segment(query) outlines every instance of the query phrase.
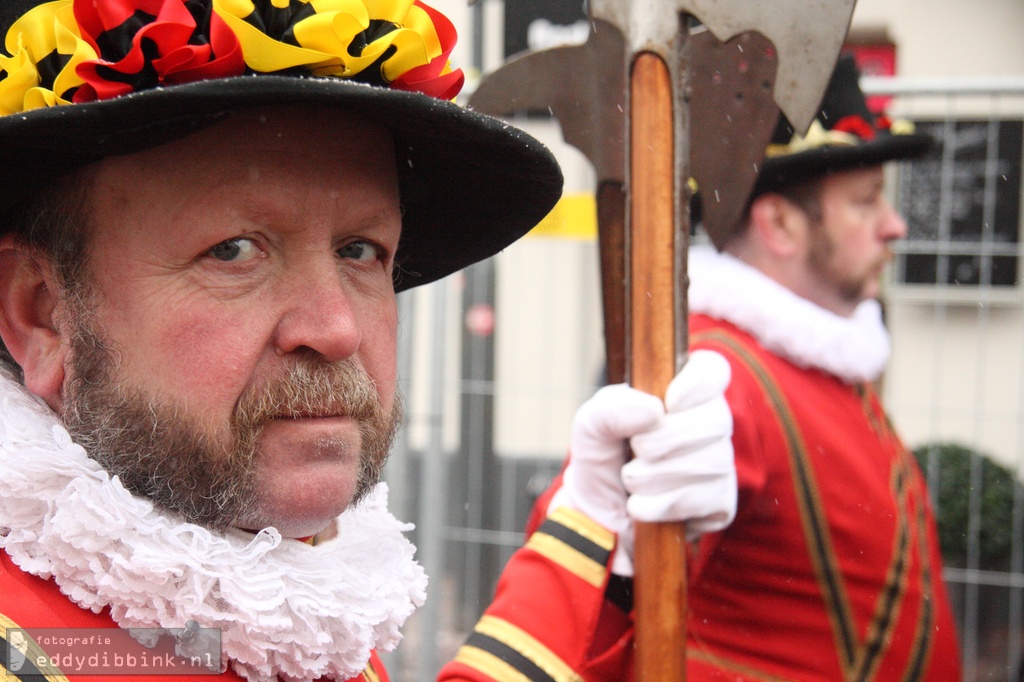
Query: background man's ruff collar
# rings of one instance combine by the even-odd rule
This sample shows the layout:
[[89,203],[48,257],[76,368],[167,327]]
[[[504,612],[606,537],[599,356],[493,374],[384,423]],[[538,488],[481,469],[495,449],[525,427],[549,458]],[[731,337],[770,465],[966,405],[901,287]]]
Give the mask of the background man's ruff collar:
[[880,377],[890,356],[890,340],[882,321],[880,304],[873,300],[862,302],[850,318],[841,317],[800,297],[754,268],[726,253],[719,253],[710,247],[699,246],[691,248],[689,256],[689,305],[691,313],[701,313],[730,322],[750,333],[767,349],[800,366],[821,369],[849,383],[873,381]]

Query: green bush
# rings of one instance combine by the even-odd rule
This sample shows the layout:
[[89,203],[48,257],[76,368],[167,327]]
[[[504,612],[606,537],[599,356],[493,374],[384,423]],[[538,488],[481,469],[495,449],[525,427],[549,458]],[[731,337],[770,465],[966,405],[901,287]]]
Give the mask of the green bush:
[[976,461],[981,468],[981,480],[980,501],[979,568],[989,570],[1005,569],[1008,565],[1012,545],[1014,492],[1022,486],[1015,478],[1012,471],[993,462],[988,456],[956,443],[932,443],[915,448],[914,454],[927,478],[929,469],[929,455],[937,461],[937,480],[929,480],[935,505],[941,549],[945,563],[950,566],[964,567],[967,561],[969,520],[972,482],[971,473],[972,463]]

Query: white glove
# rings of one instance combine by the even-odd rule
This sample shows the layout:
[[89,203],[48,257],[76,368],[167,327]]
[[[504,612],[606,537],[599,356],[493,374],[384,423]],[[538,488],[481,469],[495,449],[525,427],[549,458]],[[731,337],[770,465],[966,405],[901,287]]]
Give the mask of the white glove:
[[724,395],[732,374],[727,361],[715,351],[693,351],[684,368],[668,387],[665,400],[666,412],[656,427],[634,435],[630,442],[635,458],[622,468],[622,480],[630,495],[627,506],[630,517],[640,521],[686,521],[687,538],[692,541],[705,533],[724,529],[735,517],[737,499],[737,485],[732,442],[732,415]]
[[627,511],[627,492],[621,480],[621,468],[627,460],[627,439],[634,434],[643,432],[657,425],[664,412],[663,404],[658,398],[623,384],[604,386],[578,409],[573,421],[569,463],[563,474],[563,483],[550,502],[549,511],[564,505],[576,509],[619,537],[612,565],[613,573],[628,576],[633,574],[632,560],[633,526]]
[[[576,509],[619,536],[612,569],[615,574],[632,575],[633,521],[686,521],[688,538],[725,527],[734,517],[736,505],[736,481],[731,446],[732,418],[723,394],[730,377],[729,365],[718,353],[697,350],[668,388],[665,403],[653,396],[622,384],[604,387],[578,409],[573,422],[570,461],[563,475],[563,484],[550,502],[549,509],[565,505]],[[623,468],[627,460],[626,439],[630,440],[636,458]]]

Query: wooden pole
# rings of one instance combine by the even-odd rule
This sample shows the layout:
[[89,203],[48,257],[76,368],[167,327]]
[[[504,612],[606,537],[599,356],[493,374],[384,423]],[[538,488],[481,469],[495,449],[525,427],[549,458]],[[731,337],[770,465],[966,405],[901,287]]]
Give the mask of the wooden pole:
[[[629,378],[631,386],[661,397],[676,373],[676,315],[677,229],[675,191],[676,172],[672,85],[667,65],[658,55],[643,51],[634,60],[630,82],[630,125],[629,288]],[[680,682],[685,680],[686,549],[685,530],[683,523],[637,523],[635,533],[636,678],[644,682]]]
[[597,193],[597,213],[601,275],[607,383],[616,384],[626,382],[627,352],[626,324],[627,260],[625,241],[625,189],[620,182],[605,181],[599,185]]

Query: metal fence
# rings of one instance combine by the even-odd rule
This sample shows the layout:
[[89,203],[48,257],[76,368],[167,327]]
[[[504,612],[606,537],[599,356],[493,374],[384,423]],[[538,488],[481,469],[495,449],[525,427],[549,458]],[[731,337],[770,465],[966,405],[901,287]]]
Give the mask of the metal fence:
[[1019,482],[1024,476],[1024,297],[1021,292],[1022,124],[1024,117],[1024,77],[962,80],[865,80],[865,89],[894,97],[893,111],[936,137],[936,145],[926,158],[898,169],[897,204],[909,222],[909,235],[899,245],[887,296],[895,350],[884,396],[896,424],[922,460],[937,509],[946,564],[945,575],[957,615],[967,680],[1021,680],[1022,674],[1024,594],[1024,493]]
[[[1024,297],[1020,291],[1021,123],[1024,118],[1024,78],[965,83],[864,79],[865,90],[892,98],[893,114],[913,120],[941,140],[930,158],[894,169],[894,199],[907,217],[912,232],[899,249],[884,299],[894,342],[893,361],[882,388],[888,409],[927,473],[943,531],[946,572],[961,632],[966,680],[1020,680],[1024,642],[1024,492],[1019,483],[1024,472]],[[489,601],[502,566],[523,541],[522,530],[532,501],[557,472],[567,445],[571,410],[597,389],[601,368],[595,244],[587,240],[529,238],[495,259],[400,298],[400,371],[407,400],[407,423],[386,473],[396,514],[417,524],[412,536],[431,578],[427,604],[411,619],[398,651],[385,657],[395,682],[427,682],[451,658]]]

